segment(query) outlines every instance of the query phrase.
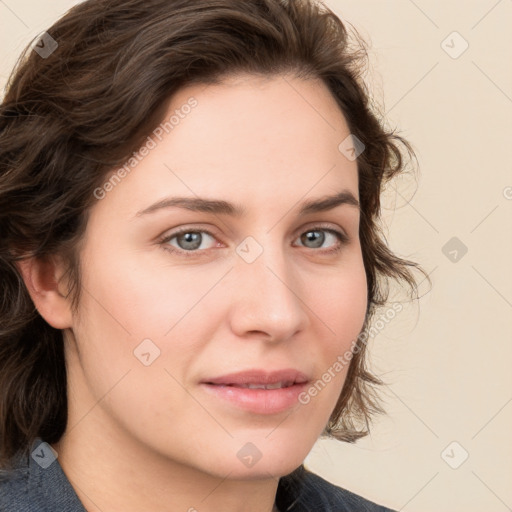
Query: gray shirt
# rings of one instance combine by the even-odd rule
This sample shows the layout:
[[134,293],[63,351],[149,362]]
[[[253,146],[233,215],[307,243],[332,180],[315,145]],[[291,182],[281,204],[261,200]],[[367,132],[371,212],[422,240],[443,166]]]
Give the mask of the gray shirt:
[[[87,512],[47,443],[37,438],[27,456],[18,456],[15,460],[15,469],[8,471],[0,471],[0,512]],[[380,506],[336,485],[330,483],[301,465],[295,471],[279,480],[276,498],[277,506],[281,512],[396,512],[388,508]]]

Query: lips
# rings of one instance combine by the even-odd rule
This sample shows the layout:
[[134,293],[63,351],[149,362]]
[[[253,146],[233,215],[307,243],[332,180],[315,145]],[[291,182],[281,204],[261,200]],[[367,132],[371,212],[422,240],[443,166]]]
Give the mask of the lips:
[[307,375],[300,371],[295,369],[285,369],[268,372],[263,370],[255,369],[233,373],[223,376],[204,379],[201,383],[222,386],[228,386],[253,389],[276,389],[289,387],[298,384],[303,384],[309,381]]
[[214,385],[225,387],[233,387],[251,389],[264,389],[268,390],[275,389],[287,388],[295,384],[291,381],[280,381],[280,382],[269,384],[227,384],[229,385],[216,384]]
[[295,369],[287,369],[268,372],[262,370],[254,369],[217,377],[204,379],[200,384],[204,392],[220,400],[220,403],[255,414],[264,415],[270,415],[282,413],[297,405],[299,396],[306,388],[310,380],[306,374]]

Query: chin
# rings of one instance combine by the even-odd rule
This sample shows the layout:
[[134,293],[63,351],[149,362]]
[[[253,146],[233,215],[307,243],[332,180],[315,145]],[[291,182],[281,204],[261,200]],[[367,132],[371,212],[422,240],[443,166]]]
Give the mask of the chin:
[[217,466],[216,471],[222,472],[224,476],[229,473],[229,479],[246,480],[252,480],[274,478],[279,478],[292,472],[303,463],[304,458],[307,456],[307,451],[304,451],[304,456],[302,456],[302,450],[294,449],[286,452],[275,450],[267,450],[266,453],[259,453],[249,445],[244,446],[246,453],[242,452],[239,457],[237,454],[234,464],[232,459],[225,461],[225,473]]

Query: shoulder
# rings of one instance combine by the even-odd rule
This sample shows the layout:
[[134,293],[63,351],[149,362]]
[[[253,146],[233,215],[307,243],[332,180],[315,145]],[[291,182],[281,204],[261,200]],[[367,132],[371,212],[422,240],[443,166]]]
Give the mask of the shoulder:
[[21,462],[21,457],[15,461],[15,465],[14,469],[6,470],[4,469],[0,470],[0,510],[8,512],[8,511],[15,510],[15,506],[23,500],[27,493],[28,483],[28,467]]
[[34,442],[29,454],[20,454],[14,459],[12,469],[0,469],[0,512],[54,512],[58,510],[66,510],[66,512],[85,512],[84,508],[58,462],[54,456],[48,444],[38,439]]
[[348,490],[333,484],[311,472],[302,465],[292,473],[280,479],[278,489],[277,504],[281,512],[298,512],[314,510],[320,512],[396,512],[386,507],[379,505]]

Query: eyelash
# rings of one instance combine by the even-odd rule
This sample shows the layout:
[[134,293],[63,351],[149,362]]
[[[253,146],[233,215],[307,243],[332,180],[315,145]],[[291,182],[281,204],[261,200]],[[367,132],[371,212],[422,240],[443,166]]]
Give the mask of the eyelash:
[[[173,254],[182,255],[186,257],[196,257],[211,249],[188,251],[177,249],[168,245],[168,242],[178,236],[185,233],[205,233],[215,239],[215,235],[207,229],[196,229],[184,228],[175,232],[160,239],[158,242],[163,249]],[[330,233],[336,236],[339,242],[335,248],[324,250],[319,249],[316,251],[328,255],[339,253],[350,240],[348,236],[339,231],[321,226],[314,226],[301,233],[302,234],[315,231],[322,231]]]

